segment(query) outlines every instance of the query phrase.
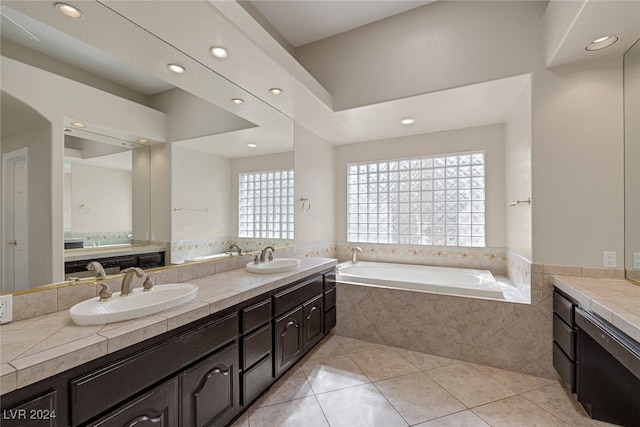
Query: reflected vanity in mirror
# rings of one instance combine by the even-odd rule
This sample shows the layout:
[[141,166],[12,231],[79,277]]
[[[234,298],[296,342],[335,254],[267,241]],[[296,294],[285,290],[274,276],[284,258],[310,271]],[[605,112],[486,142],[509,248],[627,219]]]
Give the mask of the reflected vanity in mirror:
[[637,165],[640,165],[640,39],[624,54],[624,126],[625,188],[625,269],[627,278],[640,283],[640,169]]
[[[102,2],[82,2],[83,19],[76,21],[58,14],[53,1],[3,1],[2,7],[2,135],[0,149],[3,156],[1,257],[3,274],[12,269],[14,276],[2,278],[2,292],[23,291],[65,281],[70,263],[83,264],[108,257],[161,253],[164,265],[231,251],[234,244],[246,251],[256,250],[267,244],[281,247],[293,244],[293,239],[262,238],[246,240],[238,238],[238,173],[293,169],[293,120],[213,71],[212,66],[188,56]],[[7,210],[9,194],[23,194],[15,188],[8,192],[8,172],[21,169],[22,158],[27,160],[25,200],[13,197],[14,210]],[[8,244],[22,240],[10,232],[15,222],[11,218],[23,219],[25,245]],[[166,67],[170,63],[180,63],[188,71],[178,76]],[[119,157],[127,157],[126,166],[106,166]],[[162,2],[147,1],[144,8],[162,7]],[[74,128],[72,122],[83,122],[87,128]],[[245,100],[243,106],[230,102],[233,98]],[[29,143],[16,146],[15,137]],[[293,199],[293,187],[284,196]],[[106,270],[114,275],[121,267]],[[149,144],[135,143],[142,138]]]

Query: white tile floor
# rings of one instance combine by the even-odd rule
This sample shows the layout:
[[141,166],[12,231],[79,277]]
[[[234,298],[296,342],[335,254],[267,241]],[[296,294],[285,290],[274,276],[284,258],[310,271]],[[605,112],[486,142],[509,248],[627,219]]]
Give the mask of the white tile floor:
[[546,379],[343,337],[331,334],[327,337],[302,360],[281,378],[231,426],[236,427],[313,427],[317,426],[346,427],[397,427],[410,425],[423,427],[538,426],[605,426],[610,424],[591,420],[569,392],[558,381]]

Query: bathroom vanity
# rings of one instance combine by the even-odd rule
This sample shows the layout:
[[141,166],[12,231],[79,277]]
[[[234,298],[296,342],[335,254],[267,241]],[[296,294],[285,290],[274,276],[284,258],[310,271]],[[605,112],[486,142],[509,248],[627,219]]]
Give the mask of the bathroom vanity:
[[[314,267],[288,274],[273,275],[273,279],[245,275],[258,284],[239,294],[239,302],[220,309],[212,302],[209,314],[157,335],[134,343],[11,392],[2,396],[1,425],[6,426],[112,426],[116,425],[137,426],[224,426],[237,416],[279,377],[323,338],[335,324],[335,289],[333,281],[326,279],[336,261],[309,262]],[[201,312],[205,301],[213,301],[216,297],[197,301],[191,305],[194,312]],[[188,313],[189,307],[181,309],[182,314]],[[210,290],[202,290],[205,298]]]
[[553,359],[554,367],[588,413],[592,418],[626,426],[640,426],[640,321],[640,317],[633,313],[633,307],[640,299],[640,287],[621,280],[611,280],[563,277],[554,277],[555,287],[553,305]]

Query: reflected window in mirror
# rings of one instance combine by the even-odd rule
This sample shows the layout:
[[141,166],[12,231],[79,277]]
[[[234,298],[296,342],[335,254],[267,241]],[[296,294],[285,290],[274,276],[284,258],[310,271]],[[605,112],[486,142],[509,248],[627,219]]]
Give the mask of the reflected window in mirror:
[[239,238],[294,239],[294,170],[279,170],[277,171],[265,171],[239,174]]

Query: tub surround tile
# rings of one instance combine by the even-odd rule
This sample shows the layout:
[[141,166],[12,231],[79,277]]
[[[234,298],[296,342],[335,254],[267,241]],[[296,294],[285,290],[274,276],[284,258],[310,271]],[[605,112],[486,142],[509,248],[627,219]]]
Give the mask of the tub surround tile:
[[[266,275],[249,275],[244,271],[223,273],[187,280],[198,285],[199,290],[194,302],[153,315],[127,321],[95,326],[78,326],[72,323],[68,310],[56,311],[52,313],[28,318],[0,325],[0,363],[3,367],[2,376],[2,393],[6,393],[81,364],[145,340],[240,303],[250,297],[292,283],[303,275],[316,273],[333,267],[336,263],[334,259],[316,258],[306,258],[298,271]],[[180,279],[179,268],[156,271],[156,284],[175,283]],[[59,290],[54,289],[43,292],[22,295],[24,303],[31,301],[39,305],[45,294],[56,295]],[[333,352],[327,347],[327,355],[333,354],[339,346],[333,342]],[[110,279],[114,290],[121,278]],[[190,277],[192,269],[188,268],[182,278]],[[77,287],[70,287],[65,289],[70,291]],[[87,285],[86,290],[95,288]],[[64,305],[68,305],[72,301],[68,300]],[[232,287],[243,290],[233,290]]]

